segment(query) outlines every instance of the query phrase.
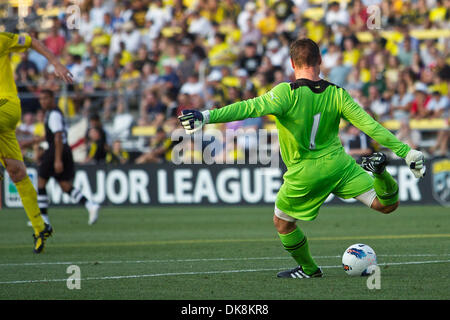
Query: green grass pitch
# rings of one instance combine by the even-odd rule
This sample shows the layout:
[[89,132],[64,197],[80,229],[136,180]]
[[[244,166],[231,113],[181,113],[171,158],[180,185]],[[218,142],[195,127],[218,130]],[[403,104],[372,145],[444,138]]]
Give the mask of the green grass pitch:
[[[450,229],[448,208],[433,206],[402,206],[391,215],[384,215],[361,206],[343,207],[323,207],[317,219],[311,222],[300,222],[300,226],[308,237],[312,254],[323,268],[326,277],[318,279],[276,279],[276,272],[296,266],[294,262],[283,249],[272,223],[272,207],[237,207],[199,207],[171,208],[126,207],[104,208],[96,225],[87,226],[87,212],[82,208],[52,208],[50,212],[55,234],[48,240],[45,252],[39,255],[32,254],[32,229],[26,226],[26,216],[23,210],[3,209],[0,214],[0,299],[158,299],[167,300],[188,299],[275,299],[450,299]],[[346,276],[341,266],[341,255],[348,246],[355,243],[366,243],[376,251],[381,271],[381,288],[369,290],[366,284],[367,278]],[[67,267],[76,264],[81,272],[80,289],[69,290],[67,286]]]

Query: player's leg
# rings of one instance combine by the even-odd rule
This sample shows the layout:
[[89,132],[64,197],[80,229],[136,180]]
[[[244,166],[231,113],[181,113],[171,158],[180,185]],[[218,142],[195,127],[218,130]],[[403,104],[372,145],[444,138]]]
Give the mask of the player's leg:
[[34,252],[39,253],[43,251],[45,240],[51,235],[53,231],[51,227],[45,223],[40,213],[40,210],[37,201],[37,193],[31,181],[26,172],[26,168],[23,162],[15,159],[2,158],[2,162],[6,169],[11,179],[14,183],[20,196],[25,211],[31,223],[34,233]]
[[43,251],[45,239],[52,234],[51,228],[45,224],[41,216],[37,201],[37,193],[27,173],[20,148],[16,138],[15,131],[16,125],[21,116],[20,105],[9,100],[7,103],[2,105],[0,109],[0,161],[5,168],[17,189],[26,213],[33,227],[35,243],[34,252],[39,253]]
[[89,215],[88,224],[91,225],[97,221],[98,217],[98,213],[100,206],[93,202],[88,200],[86,196],[82,194],[82,192],[74,187],[71,180],[59,180],[58,182],[61,188],[65,193],[69,194],[72,200],[77,204],[81,204],[85,206],[88,211]]
[[294,269],[281,272],[277,275],[278,277],[295,278],[319,277],[322,276],[322,272],[313,259],[310,252],[307,238],[296,224],[295,219],[285,214],[279,209],[275,208],[275,213],[273,217],[273,221],[278,233],[280,239],[285,249],[300,266]]
[[72,201],[78,204],[84,205],[87,210],[89,214],[88,224],[91,225],[95,223],[98,219],[98,214],[100,206],[96,203],[87,198],[82,192],[73,186],[73,181],[75,177],[75,166],[73,158],[72,152],[69,146],[65,145],[63,152],[63,160],[64,168],[63,172],[55,177],[64,192],[70,195]]
[[48,213],[49,201],[46,188],[46,185],[48,181],[48,178],[45,178],[39,175],[38,176],[38,196],[37,196],[39,208],[40,208],[42,218],[44,219],[45,223],[50,224]]
[[45,226],[41,216],[39,208],[37,204],[37,196],[33,185],[29,177],[28,177],[26,169],[18,143],[14,131],[10,130],[11,131],[5,131],[0,133],[0,160],[17,189],[26,213],[33,227],[35,235],[37,235],[44,230]]
[[299,267],[278,273],[277,277],[305,278],[322,276],[322,272],[315,262],[311,255],[307,238],[300,228],[296,224],[296,220],[311,221],[317,217],[320,208],[333,189],[335,185],[339,180],[340,175],[338,170],[333,169],[335,153],[329,156],[317,159],[304,160],[301,164],[288,170],[284,177],[284,182],[279,191],[277,197],[274,215],[274,223],[283,246],[290,254],[297,263]]
[[86,205],[87,202],[88,204],[88,200],[81,192],[81,191],[73,187],[73,184],[71,180],[59,180],[58,182],[60,186],[63,191],[64,192],[70,195],[71,199],[77,204]]
[[37,204],[37,195],[33,185],[30,179],[27,174],[25,166],[23,162],[15,159],[3,159],[4,166],[9,176],[15,185],[21,198],[24,208],[31,223],[35,233],[37,235],[44,230],[44,222],[40,214],[40,210]]
[[47,149],[43,154],[41,158],[40,157],[40,162],[38,168],[38,204],[41,211],[41,214],[44,220],[48,224],[50,224],[48,212],[49,202],[46,187],[48,181],[54,174],[54,154],[51,153],[51,150]]
[[[352,160],[353,164],[347,168],[343,179],[333,191],[334,194],[345,199],[354,198],[366,204],[368,207],[383,213],[389,213],[395,210],[398,206],[398,186],[396,182],[386,169],[386,158],[377,153],[370,157],[368,156],[361,166]],[[364,169],[374,173],[372,178]]]
[[364,169],[373,173],[373,186],[376,196],[370,207],[375,210],[385,213],[389,213],[395,210],[399,206],[398,195],[399,186],[393,177],[389,173],[386,169],[387,161],[386,157],[383,153],[379,152],[369,157],[364,157],[361,165]]

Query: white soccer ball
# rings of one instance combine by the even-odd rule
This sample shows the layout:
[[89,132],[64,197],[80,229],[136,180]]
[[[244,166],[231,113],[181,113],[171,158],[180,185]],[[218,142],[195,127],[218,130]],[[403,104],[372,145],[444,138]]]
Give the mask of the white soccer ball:
[[342,257],[342,264],[345,271],[348,275],[353,276],[365,276],[371,274],[372,268],[377,265],[377,260],[375,252],[370,246],[363,244],[354,244],[347,248],[344,253]]

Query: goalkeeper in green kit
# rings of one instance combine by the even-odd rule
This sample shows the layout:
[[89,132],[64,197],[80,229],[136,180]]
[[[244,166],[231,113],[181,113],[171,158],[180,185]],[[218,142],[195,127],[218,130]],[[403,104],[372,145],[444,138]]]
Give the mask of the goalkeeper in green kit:
[[[317,217],[320,207],[331,193],[344,199],[355,198],[373,209],[386,214],[390,213],[398,207],[398,185],[385,168],[387,163],[385,154],[377,153],[363,159],[361,166],[350,156],[346,154],[338,136],[341,117],[350,122],[382,145],[392,150],[395,154],[404,159],[416,178],[424,177],[425,169],[423,154],[400,141],[391,133],[364,111],[345,90],[331,83],[319,78],[321,59],[320,51],[316,43],[309,39],[298,39],[291,44],[290,49],[291,61],[297,81],[281,83],[265,94],[256,98],[231,104],[222,108],[200,112],[196,110],[185,110],[179,118],[187,133],[192,133],[201,129],[204,124],[229,122],[268,115],[275,115],[278,132],[281,155],[288,169],[283,177],[284,181],[278,193],[275,205],[273,221],[284,247],[291,255],[299,266],[291,270],[279,272],[277,276],[281,278],[304,278],[321,277],[323,273],[310,254],[307,238],[296,224],[297,220],[311,221]],[[369,175],[365,170],[372,172],[374,176]]]

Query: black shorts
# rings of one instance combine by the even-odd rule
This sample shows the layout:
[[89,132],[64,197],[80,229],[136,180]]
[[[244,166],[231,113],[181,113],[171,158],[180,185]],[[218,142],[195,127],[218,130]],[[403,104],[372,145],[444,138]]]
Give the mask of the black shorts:
[[68,145],[64,145],[63,148],[62,158],[63,166],[63,173],[55,174],[54,168],[55,156],[55,152],[54,147],[51,147],[45,151],[41,159],[41,162],[38,168],[38,176],[47,180],[53,177],[58,181],[72,181],[75,176],[75,168],[71,149]]

